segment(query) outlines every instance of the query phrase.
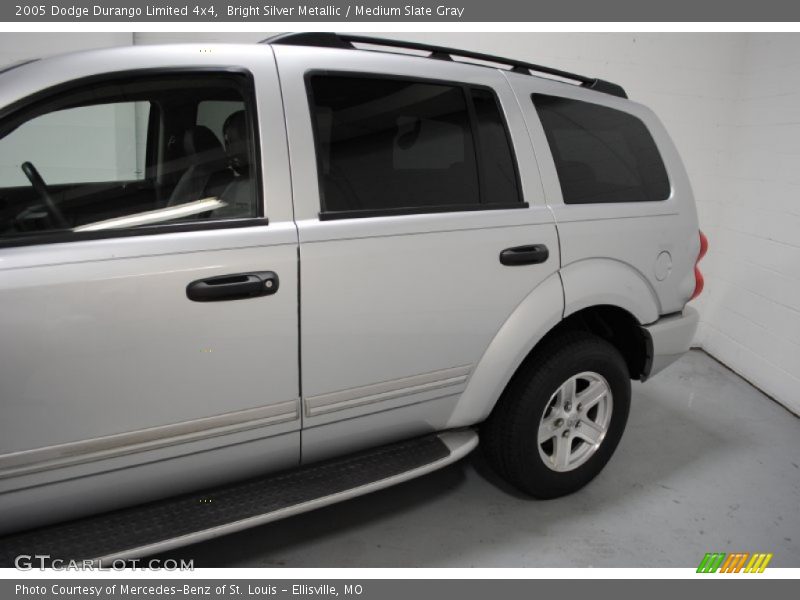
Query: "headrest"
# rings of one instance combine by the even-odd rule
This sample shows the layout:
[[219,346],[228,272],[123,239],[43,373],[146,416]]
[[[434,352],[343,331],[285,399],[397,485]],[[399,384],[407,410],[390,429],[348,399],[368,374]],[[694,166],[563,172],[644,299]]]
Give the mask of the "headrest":
[[216,136],[208,127],[202,126],[194,126],[186,131],[184,135],[184,150],[187,156],[197,155],[201,155],[204,160],[220,160],[224,158],[224,150],[222,144]]
[[233,113],[226,118],[223,126],[223,130],[225,137],[232,141],[237,141],[246,139],[247,135],[246,126],[246,114],[244,110],[240,110]]
[[233,168],[241,174],[246,174],[249,164],[249,149],[247,123],[246,114],[244,110],[240,110],[231,114],[225,121],[223,127],[223,133],[225,141],[225,149],[230,163]]

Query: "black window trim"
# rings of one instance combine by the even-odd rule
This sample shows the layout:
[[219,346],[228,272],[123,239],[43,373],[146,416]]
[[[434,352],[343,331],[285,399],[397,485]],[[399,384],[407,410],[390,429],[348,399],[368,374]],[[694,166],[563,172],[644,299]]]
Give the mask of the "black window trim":
[[[305,73],[304,80],[314,143],[315,160],[317,169],[317,181],[320,209],[318,216],[320,221],[361,218],[384,217],[457,212],[470,212],[490,210],[527,209],[530,205],[525,200],[521,183],[519,164],[509,126],[496,90],[492,86],[444,79],[371,72],[331,69],[311,69]],[[319,149],[320,136],[314,113],[315,106],[311,81],[313,76],[343,77],[402,81],[440,85],[445,85],[462,90],[469,120],[476,163],[476,171],[479,189],[479,202],[475,204],[456,204],[386,208],[380,209],[326,210],[323,204],[323,194],[320,181],[321,165]],[[472,89],[488,91],[494,98],[508,142],[515,175],[515,181],[519,202],[509,203],[485,203],[482,172],[484,168],[477,117],[471,92]]]
[[241,89],[247,113],[251,145],[256,171],[257,217],[166,224],[95,231],[77,231],[57,230],[0,237],[0,248],[75,242],[196,231],[250,227],[267,226],[269,221],[264,212],[265,204],[262,165],[260,148],[258,104],[255,89],[255,77],[249,69],[236,66],[187,66],[175,67],[141,68],[107,72],[79,78],[39,90],[0,109],[0,132],[4,124],[15,119],[22,119],[33,110],[40,106],[45,107],[51,103],[57,102],[59,98],[85,87],[105,83],[123,82],[162,76],[232,75],[242,79]]
[[[649,204],[660,204],[668,201],[673,198],[674,194],[673,180],[668,163],[664,159],[661,149],[652,134],[647,124],[638,116],[630,112],[603,103],[585,99],[549,93],[534,92],[529,95],[537,118],[546,138],[547,148],[550,153],[562,197],[562,205],[567,206],[602,206],[606,205],[623,206]],[[551,146],[538,111],[535,99],[536,96],[544,96],[595,105],[620,112],[637,120],[641,123],[650,136],[661,160],[666,175],[669,192],[666,197],[656,200],[644,200],[591,203],[587,202],[566,202],[563,197],[563,191],[560,178]]]

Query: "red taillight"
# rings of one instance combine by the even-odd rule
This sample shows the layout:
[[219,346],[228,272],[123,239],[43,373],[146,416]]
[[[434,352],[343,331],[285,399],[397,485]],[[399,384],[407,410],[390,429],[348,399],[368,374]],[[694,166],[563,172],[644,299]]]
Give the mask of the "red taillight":
[[699,231],[700,245],[700,249],[698,257],[696,262],[699,263],[703,258],[706,254],[708,250],[708,240],[705,234],[701,231]]
[[696,283],[695,288],[690,300],[697,298],[702,293],[704,286],[704,278],[699,268],[699,263],[706,254],[708,249],[708,240],[704,233],[700,230],[699,234],[700,240],[700,249],[696,261],[694,270]]

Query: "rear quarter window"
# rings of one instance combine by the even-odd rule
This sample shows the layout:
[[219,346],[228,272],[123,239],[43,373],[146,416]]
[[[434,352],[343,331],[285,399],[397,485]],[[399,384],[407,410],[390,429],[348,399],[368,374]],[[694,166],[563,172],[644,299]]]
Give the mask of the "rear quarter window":
[[564,204],[573,204],[658,201],[667,199],[670,194],[670,184],[662,158],[650,132],[641,120],[628,113],[597,104],[535,93],[532,99],[543,126],[554,160],[562,191]]

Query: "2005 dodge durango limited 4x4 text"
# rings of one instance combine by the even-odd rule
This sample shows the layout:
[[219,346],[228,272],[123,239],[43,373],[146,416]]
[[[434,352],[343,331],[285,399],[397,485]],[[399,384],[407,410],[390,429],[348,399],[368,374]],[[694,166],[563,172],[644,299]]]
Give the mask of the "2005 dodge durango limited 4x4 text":
[[74,558],[104,559],[144,555],[259,524],[402,482],[457,461],[480,443],[489,463],[506,481],[538,499],[575,492],[595,477],[611,457],[627,423],[632,379],[645,381],[687,351],[699,318],[687,303],[703,289],[697,265],[705,250],[690,186],[677,151],[657,118],[616,84],[551,68],[453,49],[338,34],[289,34],[250,45],[139,47],[92,51],[14,65],[0,76],[0,559],[24,548]]

